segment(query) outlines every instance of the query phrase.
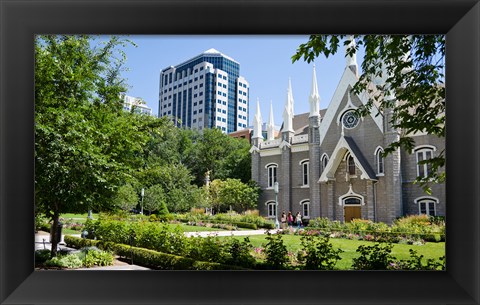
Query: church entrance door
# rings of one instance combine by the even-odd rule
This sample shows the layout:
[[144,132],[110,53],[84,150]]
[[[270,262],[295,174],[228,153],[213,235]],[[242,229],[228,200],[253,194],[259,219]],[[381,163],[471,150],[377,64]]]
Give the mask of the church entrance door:
[[345,206],[344,211],[344,216],[345,222],[350,222],[354,219],[360,219],[361,217],[361,207],[359,206]]

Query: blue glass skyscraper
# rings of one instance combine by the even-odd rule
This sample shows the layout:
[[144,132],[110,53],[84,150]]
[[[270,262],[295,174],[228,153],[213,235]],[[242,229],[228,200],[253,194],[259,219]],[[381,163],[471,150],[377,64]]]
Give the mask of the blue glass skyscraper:
[[249,84],[240,74],[240,64],[233,59],[213,49],[209,49],[201,54],[178,65],[169,67],[161,71],[160,76],[159,111],[158,116],[170,116],[177,125],[201,130],[205,128],[218,128],[227,133],[243,129],[248,126],[249,88]]

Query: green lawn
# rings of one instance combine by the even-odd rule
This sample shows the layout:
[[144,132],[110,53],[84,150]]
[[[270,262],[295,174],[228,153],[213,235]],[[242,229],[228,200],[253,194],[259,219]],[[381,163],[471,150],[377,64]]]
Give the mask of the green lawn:
[[[424,259],[432,258],[435,259],[445,255],[445,242],[440,242],[438,243],[427,243],[423,245],[415,245],[393,244],[392,255],[399,259],[410,259],[409,249],[415,249],[419,255],[424,255]],[[351,269],[352,259],[358,257],[360,253],[356,253],[356,249],[361,245],[371,245],[375,244],[374,242],[343,239],[330,239],[330,241],[334,247],[342,249],[344,252],[340,254],[342,259],[337,262],[336,269],[345,270]],[[284,243],[287,247],[288,251],[292,252],[296,252],[301,249],[300,236],[292,235],[283,235],[283,239]],[[257,235],[248,237],[252,245],[256,247],[260,247],[267,242],[265,238],[266,235]],[[243,240],[246,236],[234,236],[238,239]]]

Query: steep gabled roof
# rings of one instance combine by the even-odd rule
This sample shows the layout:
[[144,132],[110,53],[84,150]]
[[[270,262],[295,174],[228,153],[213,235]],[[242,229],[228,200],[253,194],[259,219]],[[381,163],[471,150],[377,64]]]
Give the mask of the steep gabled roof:
[[354,159],[355,165],[359,168],[362,173],[360,179],[377,180],[375,173],[358,147],[355,142],[351,137],[342,136],[339,140],[318,182],[326,182],[330,179],[334,179],[335,174],[346,152],[350,152],[350,153]]
[[[346,67],[342,76],[333,95],[327,110],[323,116],[322,114],[322,120],[320,126],[320,143],[322,143],[324,139],[331,124],[335,122],[339,108],[344,97],[349,88],[353,87],[358,80],[358,78],[355,74],[350,68]],[[370,114],[373,120],[381,132],[383,132],[383,116],[377,116],[378,112],[378,108],[375,104],[370,110]],[[364,92],[357,96],[364,105],[368,102],[368,93]]]

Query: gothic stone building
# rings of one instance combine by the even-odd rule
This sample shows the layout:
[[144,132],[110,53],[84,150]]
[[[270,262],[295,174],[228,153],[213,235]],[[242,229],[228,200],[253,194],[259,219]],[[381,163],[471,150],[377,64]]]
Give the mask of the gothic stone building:
[[382,158],[383,149],[399,138],[400,132],[392,128],[390,122],[391,110],[380,111],[374,106],[370,114],[360,118],[356,116],[353,110],[366,103],[368,98],[350,93],[351,89],[358,79],[356,60],[347,58],[347,65],[327,109],[319,110],[319,97],[314,66],[311,93],[309,98],[310,112],[297,115],[293,115],[293,97],[290,83],[283,115],[283,124],[278,137],[274,137],[272,107],[270,112],[267,139],[263,138],[261,131],[262,120],[258,100],[252,140],[252,178],[261,186],[262,192],[260,196],[258,207],[260,214],[272,218],[276,217],[274,185],[278,180],[278,213],[291,211],[294,215],[300,211],[304,219],[327,217],[332,220],[347,221],[358,218],[390,223],[398,217],[411,214],[445,215],[445,184],[432,185],[432,195],[427,195],[418,184],[412,184],[416,177],[424,175],[430,170],[427,166],[418,164],[419,161],[433,157],[444,149],[445,140],[428,134],[419,134],[413,137],[416,146],[412,154],[400,149]]

